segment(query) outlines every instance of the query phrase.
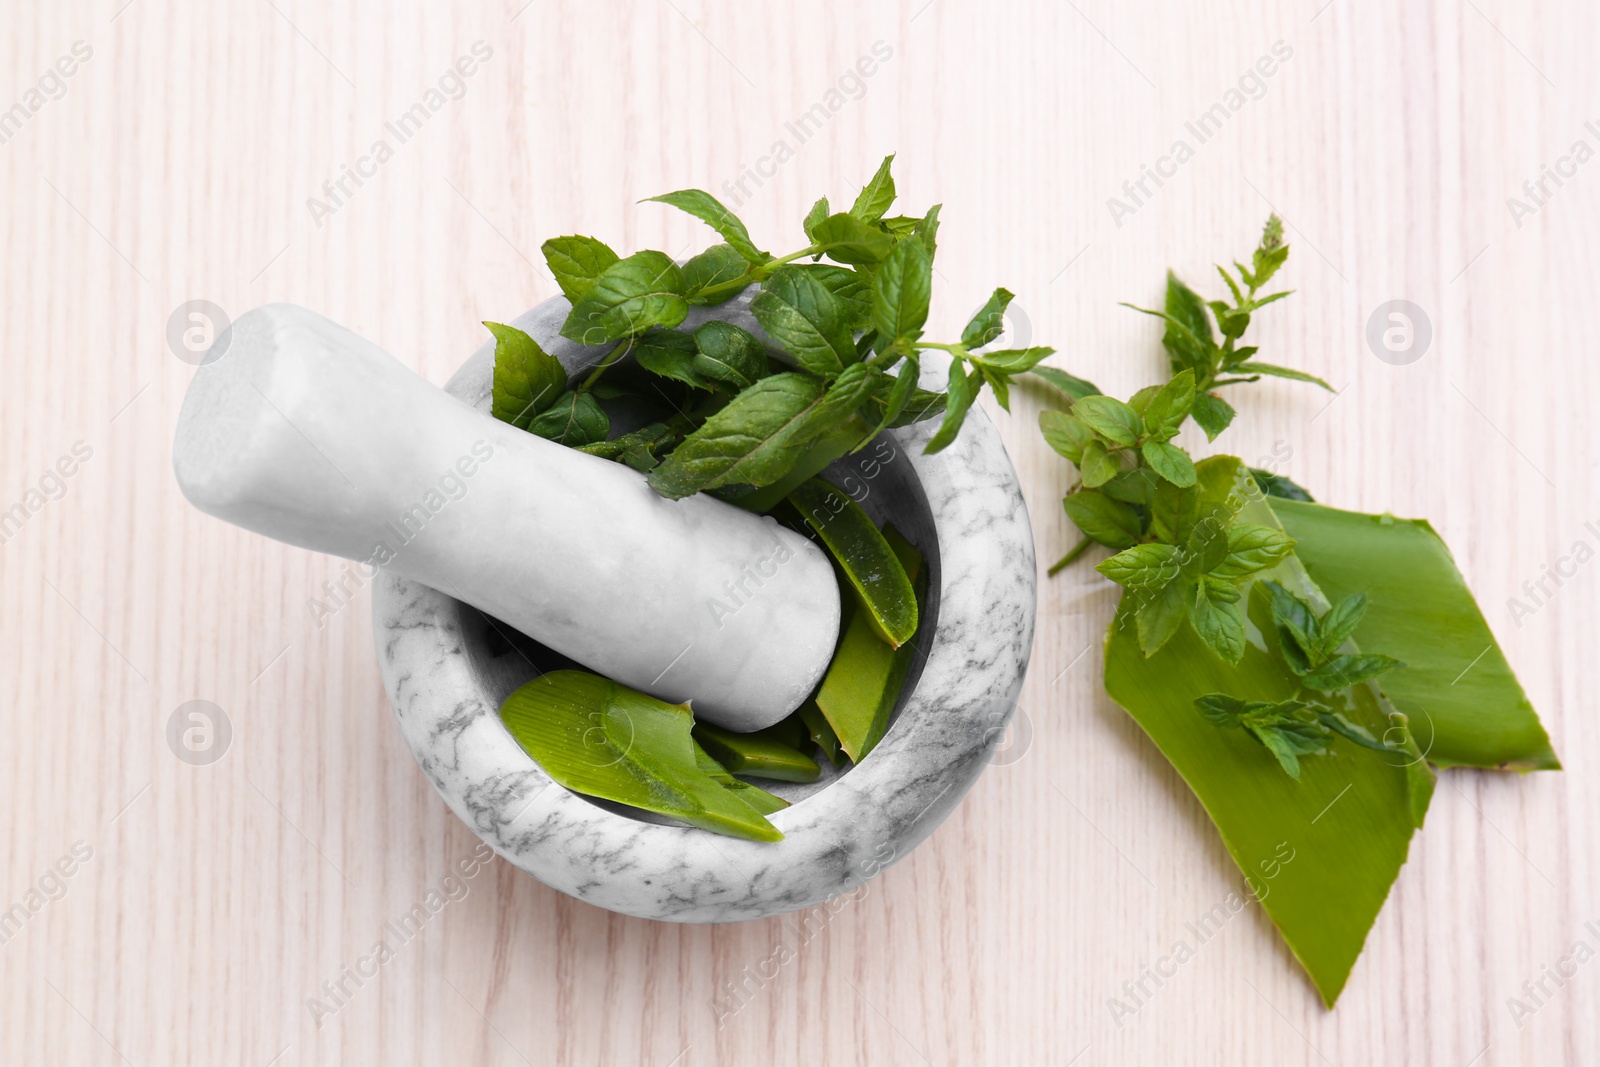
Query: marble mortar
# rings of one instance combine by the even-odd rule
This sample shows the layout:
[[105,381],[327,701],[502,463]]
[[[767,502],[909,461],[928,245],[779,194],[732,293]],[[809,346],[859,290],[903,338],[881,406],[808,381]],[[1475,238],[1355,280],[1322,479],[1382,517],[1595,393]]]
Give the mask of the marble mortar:
[[[835,462],[824,476],[856,499],[879,524],[889,519],[926,557],[930,570],[929,600],[915,643],[919,653],[886,736],[862,763],[807,784],[759,783],[793,803],[769,819],[786,837],[772,844],[722,836],[574,794],[551,780],[510,735],[496,713],[505,696],[540,671],[567,665],[531,640],[436,589],[385,573],[373,585],[373,620],[378,660],[402,733],[425,774],[456,814],[504,859],[547,885],[596,906],[643,918],[684,922],[726,922],[760,918],[813,906],[854,888],[907,855],[947,817],[976,780],[1005,733],[1028,665],[1035,615],[1035,558],[1028,517],[1014,471],[993,423],[974,407],[956,443],[932,457],[921,452],[937,420],[887,432],[864,451]],[[557,296],[514,320],[577,376],[603,357],[607,348],[580,346],[558,336],[570,305]],[[481,410],[489,408],[494,346],[489,341],[468,359],[445,388]],[[738,324],[778,351],[748,312],[749,292],[724,305],[693,310],[683,330],[714,318]],[[924,354],[924,387],[941,388],[947,365],[933,352]]]

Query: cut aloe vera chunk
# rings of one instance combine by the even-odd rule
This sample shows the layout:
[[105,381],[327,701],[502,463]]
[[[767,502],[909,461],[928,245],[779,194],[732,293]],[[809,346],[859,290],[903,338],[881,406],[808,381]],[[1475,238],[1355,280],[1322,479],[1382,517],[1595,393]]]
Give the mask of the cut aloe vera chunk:
[[[847,624],[841,644],[817,694],[816,703],[837,736],[841,747],[852,761],[859,763],[882,738],[917,651],[909,642],[893,649],[879,638],[866,607],[857,605]],[[921,581],[923,559],[890,525],[883,531],[903,570]]]
[[812,757],[787,743],[792,733],[781,725],[751,733],[739,733],[725,730],[710,724],[701,723],[694,726],[693,737],[706,752],[730,773],[783,781],[814,782],[820,773],[820,768]]
[[[1245,592],[1251,638],[1237,667],[1226,664],[1186,623],[1168,643],[1147,658],[1140,648],[1133,612],[1137,599],[1125,593],[1105,645],[1105,689],[1142,727],[1195,792],[1256,895],[1330,1007],[1346,983],[1367,935],[1407,855],[1410,839],[1427,808],[1434,780],[1414,741],[1378,687],[1388,678],[1353,686],[1339,711],[1375,737],[1403,738],[1405,752],[1376,752],[1340,737],[1331,740],[1325,753],[1302,758],[1299,781],[1281,772],[1270,753],[1240,730],[1220,730],[1195,709],[1195,698],[1214,692],[1250,699],[1283,700],[1300,693],[1300,683],[1266,641],[1273,632],[1269,599],[1254,585]],[[1217,484],[1243,498],[1255,496],[1238,514],[1242,521],[1278,528],[1272,509],[1238,480],[1244,469],[1236,458],[1223,456],[1198,463],[1201,487]],[[1330,606],[1295,555],[1255,577],[1276,580],[1323,612]]]
[[806,701],[795,715],[803,724],[812,740],[816,745],[836,768],[843,766],[848,760],[842,749],[838,737],[826,717],[813,699]]
[[1365,648],[1401,659],[1406,666],[1384,675],[1379,684],[1397,708],[1411,716],[1411,728],[1429,761],[1437,765],[1550,770],[1561,768],[1545,730],[1496,641],[1444,542],[1425,520],[1404,520],[1273,498],[1269,502],[1288,534],[1297,540],[1296,553],[1325,594],[1336,601],[1357,593],[1367,593],[1369,606],[1353,636]]
[[896,649],[914,636],[919,618],[914,588],[903,564],[869,517],[847,494],[821,479],[813,479],[796,488],[788,498],[808,524],[818,534],[848,579],[874,633]]
[[675,818],[704,829],[750,840],[777,841],[784,836],[751,804],[707,774],[698,761],[692,735],[693,719],[687,704],[672,705],[589,672],[563,669],[540,676],[511,693],[500,709],[501,718],[517,742],[556,782],[575,792]]
[[697,765],[708,776],[765,816],[790,806],[789,802],[754,785],[736,778],[725,768],[714,759],[697,743],[695,749]]

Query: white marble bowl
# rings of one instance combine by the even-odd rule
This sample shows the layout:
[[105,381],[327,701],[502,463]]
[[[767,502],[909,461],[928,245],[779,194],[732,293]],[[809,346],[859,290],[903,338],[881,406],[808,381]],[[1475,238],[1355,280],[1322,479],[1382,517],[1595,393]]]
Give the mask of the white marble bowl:
[[[692,828],[577,795],[554,783],[509,734],[497,714],[504,697],[537,673],[562,664],[547,649],[435,589],[385,574],[374,584],[374,631],[380,667],[402,731],[423,770],[454,812],[501,856],[546,884],[594,905],[639,917],[684,922],[721,922],[760,918],[813,906],[859,885],[908,853],[941,823],[977,779],[1010,721],[1028,662],[1034,625],[1036,572],[1030,525],[1014,471],[992,422],[975,408],[956,443],[933,457],[921,453],[935,422],[888,432],[879,442],[831,466],[825,476],[852,495],[878,523],[889,519],[926,557],[930,570],[929,602],[915,643],[920,654],[884,739],[862,763],[805,785],[760,783],[794,803],[769,818],[786,836],[778,843],[749,842]],[[577,375],[605,354],[558,337],[569,304],[556,297],[515,320]],[[447,391],[480,408],[488,409],[494,346],[486,342],[451,379]],[[769,342],[748,312],[748,294],[718,308],[696,309],[684,329],[715,317],[733,322]],[[943,383],[946,367],[929,359],[924,384]]]

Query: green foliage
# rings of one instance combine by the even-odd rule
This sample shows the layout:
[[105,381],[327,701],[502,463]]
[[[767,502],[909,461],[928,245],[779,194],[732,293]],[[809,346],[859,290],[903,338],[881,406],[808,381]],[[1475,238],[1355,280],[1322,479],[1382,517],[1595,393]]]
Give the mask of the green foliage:
[[[494,415],[562,443],[648,471],[657,490],[673,498],[704,490],[774,501],[782,496],[754,491],[820,470],[819,460],[865,445],[882,430],[938,417],[943,421],[925,448],[934,453],[953,442],[985,385],[1006,408],[1013,379],[1030,372],[1072,393],[1097,393],[1093,386],[1038,364],[1053,351],[1044,347],[987,351],[1000,335],[1011,292],[998,288],[955,343],[936,343],[923,337],[930,310],[939,205],[920,216],[886,214],[896,199],[891,156],[884,159],[847,212],[833,212],[825,196],[803,218],[806,246],[777,258],[757,246],[742,219],[704,190],[686,189],[648,198],[683,210],[715,231],[719,242],[679,265],[661,251],[645,250],[623,258],[592,236],[562,236],[544,242],[544,257],[571,308],[560,335],[581,344],[614,346],[583,382],[569,386],[558,364],[524,333],[497,339]],[[600,376],[628,355],[678,414],[608,442],[609,420],[597,398]],[[708,322],[691,333],[679,329],[691,307],[720,305],[754,285],[750,311],[767,336],[763,340],[729,323]],[[923,354],[933,348],[950,356],[950,393],[926,392],[917,386]],[[1165,455],[1159,461],[1182,478],[1181,461]]]

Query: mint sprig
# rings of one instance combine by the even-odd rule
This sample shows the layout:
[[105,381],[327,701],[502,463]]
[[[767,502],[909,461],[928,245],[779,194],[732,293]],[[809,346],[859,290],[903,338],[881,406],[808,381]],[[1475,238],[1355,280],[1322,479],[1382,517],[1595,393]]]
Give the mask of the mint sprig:
[[[1164,310],[1135,309],[1162,319],[1171,375],[1166,382],[1141,389],[1126,401],[1107,396],[1091,383],[1054,368],[1032,367],[1032,373],[1061,391],[1067,402],[1040,414],[1040,427],[1048,445],[1078,467],[1079,483],[1063,500],[1066,511],[1085,538],[1049,570],[1054,575],[1096,542],[1120,551],[1099,565],[1100,572],[1133,592],[1141,650],[1151,656],[1187,623],[1226,663],[1237,663],[1245,648],[1242,590],[1254,575],[1277,564],[1292,551],[1293,541],[1278,530],[1238,522],[1227,491],[1219,493],[1200,487],[1194,459],[1174,440],[1191,418],[1212,440],[1230,424],[1236,412],[1215,390],[1270,374],[1326,384],[1310,375],[1256,362],[1257,347],[1240,344],[1256,311],[1289,295],[1287,291],[1259,294],[1289,258],[1280,219],[1270,216],[1249,267],[1235,262],[1234,273],[1218,266],[1231,299],[1207,301],[1169,271]],[[1281,492],[1302,491],[1284,478],[1273,484]],[[1341,663],[1337,670],[1354,671],[1363,664]]]
[[[858,449],[884,429],[940,416],[944,419],[924,450],[935,453],[955,440],[968,412],[986,384],[1007,410],[1011,382],[1054,352],[1046,347],[991,351],[987,347],[1000,337],[1011,292],[998,288],[956,341],[942,344],[923,337],[930,309],[939,206],[921,215],[886,216],[896,197],[891,156],[885,158],[847,212],[833,212],[824,196],[803,219],[806,246],[778,257],[758,248],[743,222],[711,194],[692,188],[652,197],[707,223],[722,240],[680,265],[660,251],[644,250],[623,258],[594,237],[564,236],[544,242],[546,262],[572,307],[560,334],[579,343],[617,345],[582,383],[538,401],[534,371],[556,363],[522,332],[497,326],[495,415],[543,435],[643,469],[658,492],[674,498],[709,489],[735,499],[819,465],[824,455],[837,455],[841,433]],[[629,355],[678,414],[630,433],[621,444],[608,443],[609,423],[592,393],[601,376]],[[759,286],[749,310],[792,366],[774,368],[757,338],[729,324],[710,323],[688,335],[677,330],[691,308],[725,302],[751,286]],[[922,353],[935,348],[951,356],[948,393],[928,393],[916,387]],[[1180,461],[1160,457],[1173,470]]]
[[1341,652],[1365,614],[1368,602],[1364,594],[1352,594],[1319,616],[1308,602],[1277,582],[1265,579],[1258,585],[1270,598],[1279,656],[1304,689],[1300,695],[1285,701],[1246,700],[1221,693],[1206,694],[1194,701],[1203,716],[1220,727],[1243,729],[1268,749],[1291,777],[1299,779],[1299,757],[1325,750],[1335,734],[1364,747],[1385,752],[1406,752],[1405,748],[1377,738],[1322,702],[1343,690],[1404,666],[1400,661],[1382,654]]

